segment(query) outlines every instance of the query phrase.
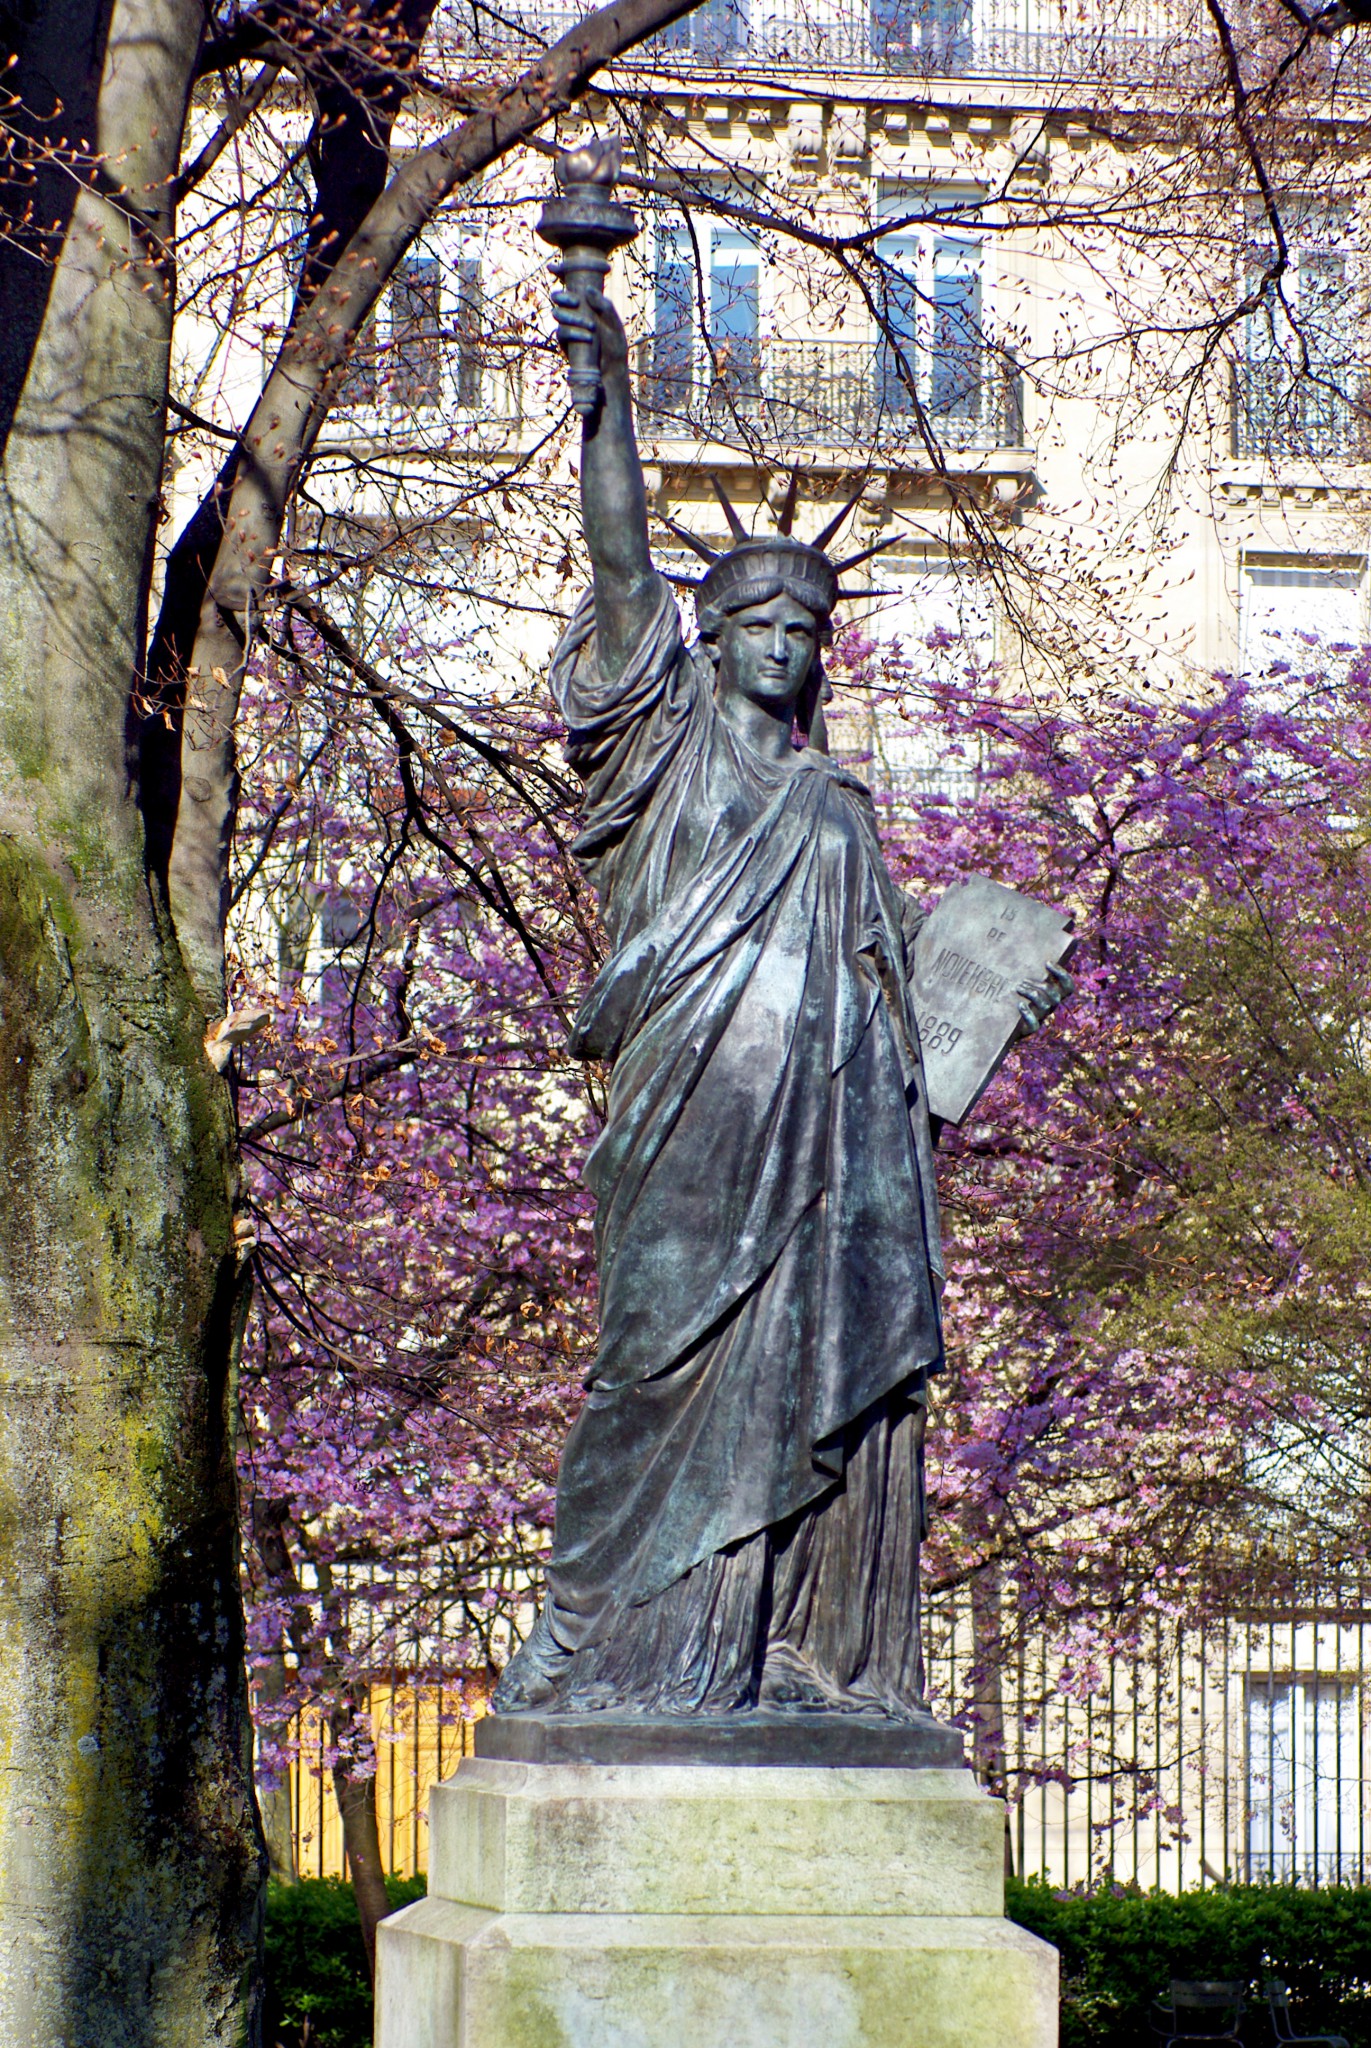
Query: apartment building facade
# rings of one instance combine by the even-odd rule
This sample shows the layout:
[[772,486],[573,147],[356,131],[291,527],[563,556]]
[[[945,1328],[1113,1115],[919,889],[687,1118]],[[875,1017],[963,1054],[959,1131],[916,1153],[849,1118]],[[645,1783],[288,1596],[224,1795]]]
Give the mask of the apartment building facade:
[[[1279,285],[1234,315],[1272,260],[1272,230],[1253,187],[1200,131],[1223,117],[1203,21],[1188,8],[1148,4],[1084,13],[1050,0],[867,0],[774,13],[756,0],[711,0],[624,64],[563,134],[624,127],[630,143],[623,196],[637,205],[643,228],[610,280],[633,339],[639,427],[655,510],[723,540],[712,477],[764,528],[768,493],[797,465],[814,504],[858,488],[861,538],[893,544],[868,574],[880,597],[847,613],[921,659],[931,629],[958,634],[969,658],[1015,671],[1053,649],[1056,679],[1075,689],[1204,688],[1210,675],[1305,661],[1313,635],[1334,648],[1366,639],[1371,453],[1361,347],[1365,231],[1355,166],[1367,128],[1359,68],[1330,66],[1323,101],[1300,108],[1305,140],[1272,169],[1287,247]],[[535,347],[544,255],[531,230],[551,165],[533,152],[500,176],[497,193],[439,220],[396,278],[345,389],[339,445],[422,439],[480,463],[522,465],[546,445],[562,403],[555,363]],[[531,50],[565,30],[571,15],[444,15],[451,49]]]

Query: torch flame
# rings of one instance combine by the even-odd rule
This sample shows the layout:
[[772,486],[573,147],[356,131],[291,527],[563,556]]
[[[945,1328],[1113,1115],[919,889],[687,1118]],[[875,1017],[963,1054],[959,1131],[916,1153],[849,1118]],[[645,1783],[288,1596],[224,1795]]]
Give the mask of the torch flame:
[[614,137],[593,138],[560,152],[556,161],[556,179],[561,188],[590,185],[611,187],[620,173],[622,154],[622,138]]

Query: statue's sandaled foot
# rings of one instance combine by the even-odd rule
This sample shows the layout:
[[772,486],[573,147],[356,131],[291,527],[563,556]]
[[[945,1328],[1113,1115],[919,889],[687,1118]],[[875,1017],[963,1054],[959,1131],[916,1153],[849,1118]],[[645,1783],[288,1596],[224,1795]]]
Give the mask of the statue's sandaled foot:
[[563,1703],[568,1711],[579,1713],[597,1713],[618,1710],[626,1712],[634,1711],[632,1705],[624,1702],[619,1689],[604,1681],[587,1680],[568,1690]]
[[848,1699],[786,1644],[769,1647],[760,1685],[758,1701],[759,1708],[787,1712],[814,1712],[859,1711],[858,1703]]
[[787,1643],[769,1645],[757,1700],[759,1707],[777,1712],[851,1714],[909,1723],[932,1722],[933,1718],[922,1701],[904,1701],[863,1689],[848,1689],[817,1669]]
[[543,1609],[539,1613],[529,1637],[508,1664],[491,1697],[490,1708],[494,1713],[509,1714],[533,1711],[555,1704],[559,1683],[571,1661],[572,1653],[556,1642]]

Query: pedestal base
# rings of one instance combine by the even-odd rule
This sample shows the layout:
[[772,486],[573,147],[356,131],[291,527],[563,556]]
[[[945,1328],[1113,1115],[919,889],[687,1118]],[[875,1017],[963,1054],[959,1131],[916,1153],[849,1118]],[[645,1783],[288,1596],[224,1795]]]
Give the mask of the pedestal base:
[[957,1768],[965,1762],[962,1732],[928,1715],[902,1722],[878,1715],[780,1712],[762,1709],[715,1714],[648,1715],[611,1712],[487,1714],[475,1726],[475,1748],[477,1757],[530,1764],[641,1764],[816,1767]]
[[1058,1963],[1054,1951],[1003,1919],[1003,1812],[963,1770],[812,1769],[653,1765],[526,1765],[474,1758],[432,1794],[430,1896],[381,1924],[378,1961],[377,2048],[1055,2048]]

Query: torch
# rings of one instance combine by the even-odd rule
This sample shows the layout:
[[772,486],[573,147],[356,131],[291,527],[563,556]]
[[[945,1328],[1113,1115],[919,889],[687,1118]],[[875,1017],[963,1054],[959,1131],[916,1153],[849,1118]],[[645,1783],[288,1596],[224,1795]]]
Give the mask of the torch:
[[[569,291],[579,294],[588,288],[602,289],[613,251],[631,241],[640,229],[631,209],[613,200],[612,191],[621,165],[621,141],[615,137],[589,141],[559,153],[555,167],[558,195],[546,200],[536,227],[540,237],[560,251],[560,261],[550,266]],[[568,378],[573,406],[584,420],[593,416],[602,396],[598,338],[571,344],[568,350]]]

